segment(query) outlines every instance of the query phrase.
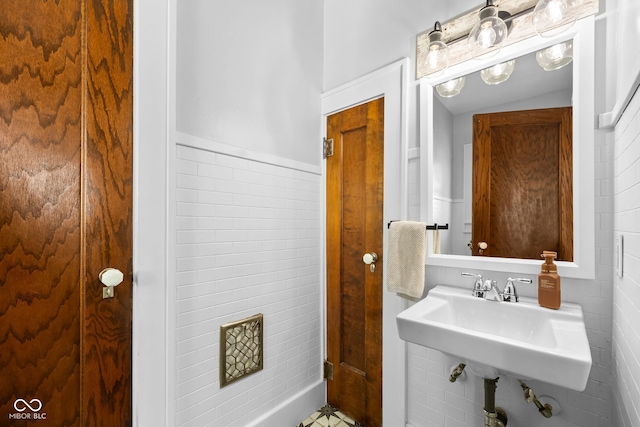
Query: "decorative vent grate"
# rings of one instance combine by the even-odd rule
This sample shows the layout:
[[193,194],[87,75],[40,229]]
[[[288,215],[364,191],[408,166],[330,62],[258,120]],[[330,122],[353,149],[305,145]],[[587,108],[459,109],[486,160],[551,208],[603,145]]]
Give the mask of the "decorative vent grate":
[[258,314],[248,318],[222,325],[220,331],[220,387],[225,386],[245,376],[263,369],[263,314]]

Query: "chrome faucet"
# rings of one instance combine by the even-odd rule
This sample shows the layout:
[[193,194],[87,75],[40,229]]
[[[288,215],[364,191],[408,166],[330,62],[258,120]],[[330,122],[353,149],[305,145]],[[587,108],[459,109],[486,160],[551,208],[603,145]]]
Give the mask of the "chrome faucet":
[[519,297],[514,282],[526,283],[531,284],[533,280],[526,278],[514,278],[509,277],[504,289],[503,295],[503,301],[510,302],[514,303],[519,301]]
[[498,286],[496,281],[492,281],[488,279],[484,281],[483,288],[487,291],[484,295],[484,299],[488,300],[497,301],[503,301],[503,295]]
[[482,298],[493,301],[501,301],[514,303],[518,302],[519,298],[515,285],[515,282],[526,283],[531,284],[533,280],[525,278],[508,278],[503,292],[501,292],[496,282],[489,279],[483,280],[483,275],[464,272],[460,274],[465,277],[472,277],[476,278],[473,289],[472,294],[475,297]]
[[483,286],[482,276],[483,275],[464,272],[463,273],[462,271],[461,276],[468,277],[472,277],[476,278],[473,289],[472,294],[475,297],[483,298],[485,293]]

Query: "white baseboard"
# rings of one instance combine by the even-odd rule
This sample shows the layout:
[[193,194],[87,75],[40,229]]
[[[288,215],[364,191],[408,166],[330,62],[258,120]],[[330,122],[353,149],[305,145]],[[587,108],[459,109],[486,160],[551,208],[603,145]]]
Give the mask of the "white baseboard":
[[246,427],[272,427],[293,426],[297,425],[303,421],[310,415],[325,404],[325,381],[321,381],[309,387],[303,391],[284,402],[259,418],[249,423]]

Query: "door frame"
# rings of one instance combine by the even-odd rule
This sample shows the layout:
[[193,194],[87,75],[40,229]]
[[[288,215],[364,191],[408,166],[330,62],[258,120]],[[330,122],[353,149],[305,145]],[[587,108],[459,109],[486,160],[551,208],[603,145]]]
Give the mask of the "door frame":
[[[321,100],[321,112],[322,128],[326,135],[327,116],[377,98],[384,97],[384,195],[383,222],[387,223],[392,220],[406,219],[407,209],[408,134],[409,126],[408,122],[410,65],[409,58],[405,58],[323,94]],[[396,316],[407,307],[407,302],[395,294],[386,291],[386,277],[383,277],[382,362],[383,369],[382,412],[383,425],[398,426],[406,424],[406,345],[399,337],[396,324]],[[322,162],[321,195],[321,208],[325,215],[321,215],[321,278],[322,354],[326,357],[327,350],[326,339],[326,292],[327,288],[326,267],[326,162]],[[383,226],[383,248],[388,240],[388,228]],[[387,257],[383,256],[383,272],[387,267],[386,263]]]
[[174,425],[175,403],[171,377],[174,346],[169,345],[171,338],[169,301],[173,301],[168,279],[172,275],[170,259],[171,231],[170,217],[173,207],[170,203],[170,180],[174,175],[172,153],[174,105],[170,101],[175,85],[175,23],[177,0],[134,0],[134,99],[133,234],[133,273],[132,402],[132,427],[145,426],[169,427]]

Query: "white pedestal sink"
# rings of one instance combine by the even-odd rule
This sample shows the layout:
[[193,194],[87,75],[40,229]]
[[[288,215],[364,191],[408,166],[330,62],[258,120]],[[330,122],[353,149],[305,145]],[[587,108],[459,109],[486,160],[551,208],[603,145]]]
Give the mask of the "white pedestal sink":
[[536,299],[522,298],[516,303],[489,301],[471,295],[471,290],[445,286],[437,286],[429,291],[427,297],[401,313],[396,317],[400,337],[404,340],[438,350],[450,355],[465,363],[476,373],[487,378],[502,373],[521,379],[534,379],[580,391],[585,390],[592,362],[581,305],[563,302],[560,310],[551,310],[539,306]]

